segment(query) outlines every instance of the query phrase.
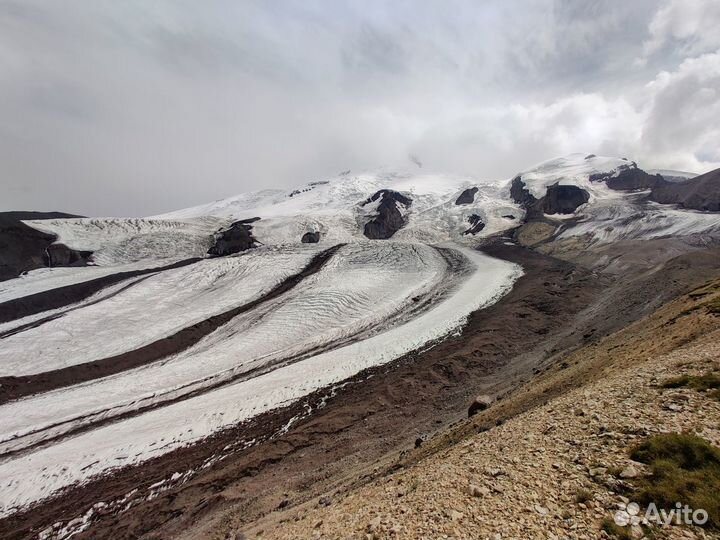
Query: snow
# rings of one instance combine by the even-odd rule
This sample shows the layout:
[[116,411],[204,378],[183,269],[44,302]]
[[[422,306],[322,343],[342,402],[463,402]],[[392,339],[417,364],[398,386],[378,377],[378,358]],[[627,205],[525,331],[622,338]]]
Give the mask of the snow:
[[[16,449],[40,438],[64,432],[80,423],[86,424],[179,396],[224,381],[253,369],[270,369],[278,363],[287,362],[330,346],[336,347],[351,339],[360,339],[402,323],[418,299],[439,298],[465,276],[462,268],[453,275],[438,251],[428,246],[368,242],[344,247],[322,270],[282,297],[237,317],[189,349],[148,366],[73,387],[31,397],[5,405],[0,425],[0,452]],[[138,380],[144,381],[141,390],[132,383]],[[271,274],[266,289],[277,279]],[[140,310],[144,304],[137,302],[135,310]],[[89,332],[94,340],[95,327]],[[15,439],[31,435],[21,442]]]
[[682,179],[691,179],[699,175],[696,173],[667,169],[643,169],[649,174],[659,174],[667,179],[679,178]]
[[605,198],[610,190],[603,182],[591,182],[588,177],[593,174],[606,173],[614,173],[621,167],[630,165],[630,161],[622,158],[610,157],[581,153],[575,153],[567,156],[550,160],[540,164],[519,174],[525,185],[532,195],[538,199],[546,195],[546,188],[556,183],[560,185],[574,185],[585,189],[590,195],[590,204],[597,198]]
[[[509,199],[509,181],[491,182],[468,176],[377,169],[314,181],[292,190],[261,190],[166,214],[139,219],[105,218],[30,221],[29,226],[58,235],[58,240],[74,249],[93,251],[95,267],[42,269],[0,284],[0,302],[125,270],[151,267],[207,253],[215,232],[236,220],[259,217],[251,226],[262,246],[237,256],[205,259],[191,265],[131,279],[104,289],[85,301],[0,326],[0,332],[55,314],[60,317],[1,339],[0,375],[27,375],[84,363],[131,350],[261,296],[288,276],[301,270],[319,250],[347,242],[317,273],[303,279],[295,288],[232,319],[186,350],[153,363],[107,377],[0,405],[0,518],[75,484],[86,482],[119,467],[144,462],[268,411],[291,403],[316,390],[337,385],[369,367],[381,365],[457,331],[470,313],[498,300],[522,273],[518,266],[475,252],[478,240],[519,225],[525,212]],[[589,182],[592,174],[613,174],[632,163],[622,158],[573,154],[540,164],[519,174],[531,193],[539,199],[553,183],[576,185],[589,192],[591,201],[559,225],[561,240],[581,236],[600,242],[673,235],[720,234],[717,214],[681,210],[648,202],[644,194],[611,191],[604,182]],[[399,208],[408,222],[390,240],[370,241],[363,236],[363,227],[377,210],[377,204],[360,205],[381,188],[395,190],[412,199],[411,206]],[[474,213],[487,225],[477,236],[463,235]],[[479,187],[473,204],[457,206],[454,200],[469,187]],[[320,244],[303,245],[299,240],[308,231],[321,232]],[[65,436],[80,426],[85,430]]]
[[[144,461],[199,440],[222,428],[231,426],[270,409],[290,403],[316,390],[344,380],[366,368],[387,362],[444,336],[461,326],[469,313],[495,301],[510,288],[522,272],[516,265],[490,258],[472,250],[455,248],[468,262],[471,269],[444,299],[429,310],[406,322],[347,345],[312,356],[250,379],[242,381],[120,421],[64,439],[54,444],[9,457],[0,464],[0,477],[3,483],[0,493],[0,518],[71,485],[91,479],[114,468]],[[338,282],[337,286],[365,288],[373,281],[372,272],[360,284],[361,271]],[[317,324],[328,321],[333,317],[321,317]],[[323,303],[323,295],[316,295],[317,302]]]
[[121,272],[146,269],[159,266],[157,260],[146,260],[110,267],[87,266],[83,267],[68,267],[42,268],[30,271],[16,278],[0,282],[0,303],[65,286],[84,282]]
[[229,221],[210,216],[199,216],[193,219],[159,220],[136,218],[83,218],[25,221],[27,225],[41,231],[57,235],[56,243],[62,243],[73,249],[93,252],[93,263],[103,266],[111,266],[143,260],[181,259],[204,256],[211,245],[213,233],[229,223]]
[[649,239],[672,236],[679,237],[702,234],[720,235],[720,220],[716,213],[680,209],[645,201],[638,201],[646,194],[636,193],[634,194],[625,194],[620,198],[608,198],[584,209],[579,223],[562,231],[557,238],[564,239],[586,235],[598,243],[608,243],[621,240],[638,239]]
[[[547,161],[520,174],[525,185],[537,199],[545,195],[547,187],[557,182],[561,185],[574,185],[585,189],[590,195],[590,202],[579,207],[574,214],[566,216],[553,215],[548,217],[565,221],[579,217],[580,221],[563,227],[558,239],[587,236],[595,243],[606,243],[626,239],[648,239],[669,236],[684,236],[720,233],[720,224],[717,214],[680,209],[647,201],[647,192],[623,192],[610,189],[605,182],[588,180],[591,174],[616,174],[619,167],[628,166],[631,162],[621,158],[594,156],[588,159],[586,154],[579,153]],[[662,174],[676,174],[693,178],[693,173],[684,173],[676,171],[656,171]]]
[[275,248],[262,248],[250,251],[238,256],[203,260],[191,265],[162,272],[137,281],[134,285],[97,303],[97,296],[91,306],[67,312],[64,316],[3,339],[0,351],[0,375],[27,375],[49,371],[104,358],[138,348],[212,316],[248,302],[269,291],[286,278],[302,270],[319,251],[318,247],[304,245],[292,251]]
[[[467,176],[410,172],[380,169],[356,174],[349,174],[307,184],[297,189],[286,191],[268,190],[247,194],[200,206],[152,217],[153,220],[164,219],[174,220],[195,218],[206,215],[234,220],[255,217],[262,218],[253,224],[255,236],[265,244],[297,243],[306,231],[317,231],[321,232],[321,242],[328,244],[364,240],[363,227],[377,205],[360,205],[380,189],[391,189],[410,197],[413,201],[409,209],[402,208],[402,213],[407,215],[408,224],[392,238],[396,241],[435,243],[451,241],[470,244],[474,239],[461,235],[469,226],[467,219],[471,214],[480,214],[487,227],[474,238],[485,237],[513,226],[514,222],[500,216],[510,214],[520,218],[524,213],[505,197],[502,185]],[[473,186],[480,187],[474,204],[457,206],[455,201],[462,191]]]

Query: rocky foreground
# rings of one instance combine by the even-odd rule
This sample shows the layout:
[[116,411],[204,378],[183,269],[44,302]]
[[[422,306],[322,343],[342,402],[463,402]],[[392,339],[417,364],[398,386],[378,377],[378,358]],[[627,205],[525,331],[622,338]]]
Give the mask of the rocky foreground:
[[[612,527],[613,516],[627,506],[635,482],[647,474],[645,466],[630,459],[629,450],[639,442],[657,433],[695,433],[716,446],[720,444],[720,401],[715,394],[684,388],[664,388],[666,382],[681,375],[700,375],[720,370],[720,318],[716,311],[720,290],[717,282],[666,305],[651,316],[570,355],[516,393],[414,449],[389,458],[366,483],[358,479],[360,487],[344,487],[293,509],[279,510],[244,531],[228,526],[224,538],[275,538],[442,539],[627,538],[719,538],[717,531],[695,526],[642,526]],[[558,394],[544,403],[542,396]]]

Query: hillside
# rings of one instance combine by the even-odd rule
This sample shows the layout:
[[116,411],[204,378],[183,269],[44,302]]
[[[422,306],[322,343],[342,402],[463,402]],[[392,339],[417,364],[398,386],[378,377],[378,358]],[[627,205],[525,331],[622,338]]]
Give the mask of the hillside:
[[[567,357],[562,364],[550,365],[542,375],[482,413],[428,440],[419,448],[388,456],[381,469],[358,481],[360,487],[343,487],[291,510],[274,513],[246,532],[247,537],[294,538],[473,538],[609,538],[603,529],[632,498],[634,487],[648,469],[630,458],[631,449],[650,437],[667,433],[694,433],[720,446],[720,432],[715,422],[720,416],[720,401],[710,393],[680,387],[664,388],[670,380],[720,372],[720,317],[707,311],[707,305],[720,298],[717,280],[710,286],[713,296],[684,295],[647,318]],[[715,538],[719,535],[697,528],[652,526],[626,528],[635,539],[652,533],[654,538]]]
[[[508,445],[523,446],[505,426],[514,421],[533,431],[536,420],[521,420],[552,398],[563,399],[585,384],[609,385],[616,373],[614,354],[596,352],[609,344],[628,352],[627,363],[644,362],[638,338],[658,357],[715,330],[716,315],[694,312],[660,331],[648,324],[692,306],[687,294],[720,274],[720,224],[717,213],[651,200],[654,190],[668,182],[625,158],[575,153],[542,163],[502,181],[411,171],[347,172],[288,190],[263,190],[147,218],[78,218],[24,219],[15,247],[40,234],[52,250],[69,256],[0,284],[0,522],[9,538],[177,538],[184,534],[223,538],[227,532],[253,531],[328,493],[349,493],[384,471],[377,464],[427,455],[467,436],[472,425],[501,411],[504,424],[480,437],[506,433]],[[497,403],[476,421],[460,424],[472,399],[481,393]],[[716,186],[700,176],[672,184],[682,191],[700,184],[712,197]],[[349,530],[328,528],[328,536],[344,536]],[[619,392],[614,384],[597,392]]]

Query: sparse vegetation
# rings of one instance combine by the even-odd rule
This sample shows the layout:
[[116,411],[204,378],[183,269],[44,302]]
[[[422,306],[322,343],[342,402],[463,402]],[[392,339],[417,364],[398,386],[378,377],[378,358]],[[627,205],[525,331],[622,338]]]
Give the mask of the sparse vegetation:
[[581,488],[576,491],[575,498],[575,502],[579,504],[583,503],[587,503],[589,501],[593,499],[592,493],[588,490],[584,488]]
[[663,388],[675,388],[686,387],[701,391],[720,389],[720,374],[709,372],[700,376],[684,375],[669,379],[662,384]]
[[677,502],[688,504],[691,508],[707,510],[709,518],[707,527],[720,528],[720,500],[717,496],[720,491],[720,450],[701,437],[688,434],[666,434],[651,437],[632,450],[630,458],[649,465],[651,473],[648,477],[639,480],[633,499],[644,505],[655,503],[659,508],[672,509]]
[[623,527],[619,526],[610,518],[604,518],[601,524],[601,529],[606,533],[612,538],[616,538],[622,540],[631,540],[632,537],[628,528]]

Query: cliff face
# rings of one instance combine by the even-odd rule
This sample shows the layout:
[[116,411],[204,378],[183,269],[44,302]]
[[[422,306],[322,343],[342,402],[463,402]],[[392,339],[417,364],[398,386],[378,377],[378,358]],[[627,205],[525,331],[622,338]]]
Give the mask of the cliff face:
[[360,205],[365,206],[373,202],[380,201],[377,207],[377,215],[365,224],[363,232],[366,237],[370,239],[386,239],[390,238],[401,228],[405,225],[406,221],[404,216],[400,211],[399,207],[409,208],[412,203],[411,199],[395,191],[384,189],[377,192]]
[[241,252],[253,248],[256,244],[256,240],[252,234],[252,227],[251,223],[257,220],[256,218],[234,222],[229,228],[219,232],[216,236],[215,243],[208,251],[209,255],[223,256]]
[[56,239],[54,235],[42,232],[25,225],[21,220],[33,220],[78,217],[73,215],[56,212],[1,212],[0,217],[0,281],[14,278],[27,271],[48,266],[66,266],[72,264],[84,264],[91,252],[78,252],[61,245],[53,245]]
[[588,191],[577,186],[553,184],[547,187],[546,194],[539,199],[532,195],[525,185],[521,176],[517,176],[511,183],[510,193],[513,201],[519,204],[527,210],[527,219],[531,221],[542,217],[542,214],[572,214],[580,206],[590,201]]
[[676,204],[687,209],[716,212],[720,211],[720,168],[682,182],[662,182],[653,187],[650,197],[653,201],[664,204]]
[[474,202],[475,196],[478,191],[478,187],[473,187],[464,190],[461,194],[456,200],[455,205],[461,205],[471,204]]

